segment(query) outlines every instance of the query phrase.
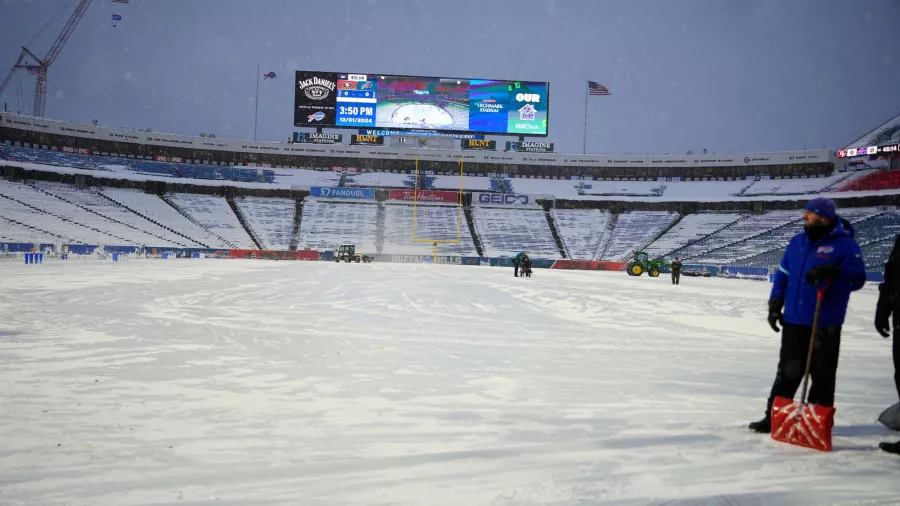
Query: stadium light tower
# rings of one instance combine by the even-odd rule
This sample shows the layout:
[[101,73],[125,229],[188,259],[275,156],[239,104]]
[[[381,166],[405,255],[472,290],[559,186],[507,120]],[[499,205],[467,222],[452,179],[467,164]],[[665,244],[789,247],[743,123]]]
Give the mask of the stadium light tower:
[[[38,58],[33,52],[23,45],[19,57],[4,80],[0,84],[0,95],[1,95],[17,69],[25,69],[31,74],[36,74],[36,79],[33,98],[33,107],[32,116],[37,117],[44,117],[47,89],[47,77],[49,68],[56,60],[89,6],[93,0],[79,0],[77,6],[55,41],[43,59]],[[38,35],[42,34],[53,20],[52,20],[39,31]],[[24,63],[27,54],[35,63]]]

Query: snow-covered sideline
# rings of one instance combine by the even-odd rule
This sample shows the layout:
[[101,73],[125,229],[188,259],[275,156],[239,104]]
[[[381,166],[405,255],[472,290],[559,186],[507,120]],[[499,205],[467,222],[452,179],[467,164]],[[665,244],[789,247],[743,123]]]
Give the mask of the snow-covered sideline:
[[0,468],[3,504],[129,506],[141,504],[482,506],[545,505],[754,505],[895,504],[900,492],[896,457],[877,451],[877,443],[899,438],[875,422],[878,412],[895,401],[889,344],[870,328],[877,292],[873,286],[853,295],[841,351],[833,453],[823,453],[773,441],[769,436],[750,433],[745,425],[762,414],[775,369],[779,339],[764,320],[768,283],[684,277],[676,288],[665,279],[631,278],[622,273],[536,271],[531,279],[514,279],[510,269],[454,266],[236,260],[135,260],[3,265],[0,307],[12,308],[0,321]]

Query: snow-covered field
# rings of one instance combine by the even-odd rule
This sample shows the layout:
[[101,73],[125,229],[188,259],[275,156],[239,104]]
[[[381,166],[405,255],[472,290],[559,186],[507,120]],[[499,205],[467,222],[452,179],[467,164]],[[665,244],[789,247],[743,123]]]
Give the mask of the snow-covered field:
[[634,278],[616,273],[535,270],[533,279],[512,278],[511,269],[429,265],[305,263],[243,260],[154,260],[61,262],[50,260],[41,265],[0,263],[0,505],[126,505],[147,504],[286,505],[590,505],[683,504],[752,505],[897,504],[900,458],[878,451],[877,442],[900,439],[874,421],[881,409],[895,402],[889,341],[877,336],[871,324],[876,292],[871,285],[853,296],[844,335],[838,380],[835,452],[827,454],[787,445],[747,431],[745,424],[760,417],[775,370],[779,338],[765,323],[766,282],[686,278],[675,288],[664,278]]

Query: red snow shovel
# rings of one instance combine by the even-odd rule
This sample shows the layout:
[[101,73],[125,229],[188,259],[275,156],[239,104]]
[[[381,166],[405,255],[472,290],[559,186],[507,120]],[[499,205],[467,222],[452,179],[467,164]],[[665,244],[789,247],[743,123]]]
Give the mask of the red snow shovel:
[[771,435],[774,440],[827,452],[832,451],[832,428],[834,424],[834,418],[835,408],[806,403],[807,388],[822,299],[827,288],[829,284],[817,289],[816,305],[804,376],[802,393],[800,401],[796,402],[792,399],[776,396],[772,408],[772,424]]

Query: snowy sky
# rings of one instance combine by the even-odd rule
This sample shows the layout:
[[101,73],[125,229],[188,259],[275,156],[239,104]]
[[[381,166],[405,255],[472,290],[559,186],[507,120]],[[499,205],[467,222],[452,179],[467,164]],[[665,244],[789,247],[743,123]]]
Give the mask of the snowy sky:
[[[560,152],[581,152],[587,78],[608,86],[613,96],[589,98],[587,152],[678,153],[706,148],[713,152],[744,152],[826,147],[835,148],[900,111],[900,3],[896,0],[655,0],[454,0],[348,0],[344,1],[258,0],[132,0],[128,5],[95,0],[50,72],[47,117],[181,133],[216,132],[219,137],[252,138],[257,63],[261,72],[275,71],[279,78],[260,82],[259,139],[286,140],[292,131],[293,73],[295,69],[550,81],[550,140]],[[4,76],[25,42],[71,0],[0,0],[0,76]],[[72,7],[30,47],[39,55],[45,54],[71,12]],[[16,77],[0,99],[18,110]],[[29,103],[34,78],[22,75],[23,96]],[[114,12],[124,18],[113,28]]]

